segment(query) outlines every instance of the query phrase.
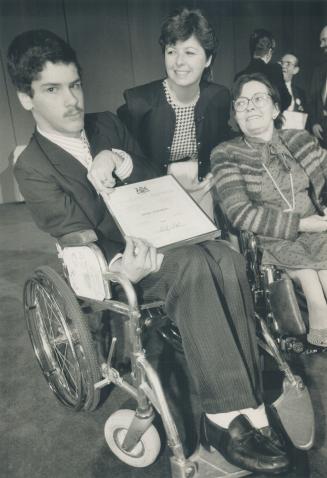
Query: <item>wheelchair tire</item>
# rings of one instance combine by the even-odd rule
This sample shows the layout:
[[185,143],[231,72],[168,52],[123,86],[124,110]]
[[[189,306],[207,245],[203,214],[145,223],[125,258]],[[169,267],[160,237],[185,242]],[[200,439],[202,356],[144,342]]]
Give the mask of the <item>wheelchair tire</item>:
[[100,398],[100,391],[94,388],[94,384],[102,379],[90,331],[86,319],[81,310],[75,295],[61,276],[50,267],[44,266],[35,270],[33,274],[26,282],[24,288],[24,311],[28,331],[36,357],[50,388],[58,399],[66,406],[75,410],[94,410],[98,405]]
[[151,465],[155,461],[159,454],[161,446],[159,434],[154,425],[150,425],[134,448],[128,452],[122,449],[121,446],[126,435],[128,429],[134,417],[135,413],[133,410],[125,409],[121,409],[114,413],[107,419],[104,430],[106,442],[113,453],[123,462],[131,466],[141,468]]

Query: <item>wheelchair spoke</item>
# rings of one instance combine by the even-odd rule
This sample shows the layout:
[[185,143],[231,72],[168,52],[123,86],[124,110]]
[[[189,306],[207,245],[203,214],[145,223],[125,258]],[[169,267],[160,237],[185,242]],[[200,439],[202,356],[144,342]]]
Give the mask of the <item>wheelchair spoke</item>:
[[[68,392],[76,397],[78,393],[78,382],[76,379],[77,372],[76,367],[76,355],[73,346],[74,339],[70,333],[68,337],[69,331],[64,326],[64,318],[61,310],[55,298],[51,296],[42,286],[37,284],[35,302],[38,318],[39,331],[44,348],[53,365],[47,373],[56,374],[58,379]],[[69,359],[69,353],[72,357],[72,360]]]
[[[64,385],[67,389],[71,390],[72,386],[73,386],[75,391],[77,391],[78,387],[78,385],[75,380],[76,370],[73,363],[69,361],[67,357],[65,352],[63,353],[62,354],[58,347],[57,349],[56,347],[55,351],[54,351],[58,359],[58,364],[60,365],[61,377],[64,378]],[[73,373],[71,373],[70,369],[73,369]],[[67,344],[65,347],[67,351]]]
[[[50,339],[51,337],[51,343],[55,345],[58,343],[68,343],[72,346],[73,339],[77,340],[68,330],[64,325],[65,318],[56,300],[48,294],[46,294],[46,299],[42,296],[41,296],[47,312],[46,316],[48,325],[46,329],[47,334]],[[56,331],[54,326],[56,325]],[[44,293],[46,291],[41,291]]]
[[100,392],[94,389],[93,384],[99,381],[101,377],[91,335],[78,302],[73,293],[63,278],[55,271],[47,266],[43,266],[35,270],[24,286],[24,313],[31,342],[38,362],[51,390],[64,405],[75,410],[92,410],[96,408],[100,398]]
[[[63,320],[62,314],[59,308],[57,303],[54,300],[48,293],[47,296],[46,301],[43,294],[42,296],[41,297],[46,310],[46,316],[52,333],[49,335],[54,339],[55,335],[53,331],[53,322],[54,324],[55,322],[62,331],[62,318]],[[45,291],[43,291],[42,290],[44,295]],[[60,321],[59,319],[60,316]]]

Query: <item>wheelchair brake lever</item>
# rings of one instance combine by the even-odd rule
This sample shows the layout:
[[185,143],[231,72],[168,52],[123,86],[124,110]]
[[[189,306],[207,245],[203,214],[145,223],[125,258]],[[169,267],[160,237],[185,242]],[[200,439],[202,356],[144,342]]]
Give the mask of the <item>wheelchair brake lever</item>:
[[258,316],[259,321],[264,338],[272,356],[274,357],[277,363],[279,368],[285,375],[288,381],[293,385],[297,385],[297,380],[294,375],[289,365],[284,359],[281,354],[273,338],[270,333],[268,328],[264,320]]
[[110,375],[110,370],[113,374],[114,372],[111,366],[112,359],[114,352],[117,340],[117,337],[113,337],[111,343],[108,355],[107,362],[102,364],[101,367],[102,376],[106,378],[96,383],[95,386],[96,389],[101,388],[111,383],[112,379]]
[[107,360],[107,365],[110,369],[111,365],[112,359],[114,353],[117,340],[117,337],[114,336],[112,339],[111,343]]

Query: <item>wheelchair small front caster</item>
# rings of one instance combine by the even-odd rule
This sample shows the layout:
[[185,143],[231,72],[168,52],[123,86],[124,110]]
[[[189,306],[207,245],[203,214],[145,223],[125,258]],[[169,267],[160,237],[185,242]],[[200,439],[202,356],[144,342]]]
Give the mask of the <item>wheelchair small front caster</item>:
[[132,450],[128,451],[121,448],[128,430],[135,415],[134,410],[122,409],[114,413],[107,419],[104,430],[106,442],[113,453],[123,462],[131,466],[140,468],[145,467],[153,463],[159,455],[161,445],[159,435],[155,427],[151,424],[149,427],[141,437],[140,441],[135,446]]

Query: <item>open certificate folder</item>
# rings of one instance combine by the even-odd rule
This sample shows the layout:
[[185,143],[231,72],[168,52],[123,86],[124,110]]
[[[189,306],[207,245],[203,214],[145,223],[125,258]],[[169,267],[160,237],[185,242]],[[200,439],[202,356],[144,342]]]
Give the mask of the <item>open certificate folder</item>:
[[215,225],[172,175],[165,176],[119,187],[109,194],[102,193],[105,202],[123,235],[143,239],[161,251],[187,243],[196,243],[216,237],[220,234]]

